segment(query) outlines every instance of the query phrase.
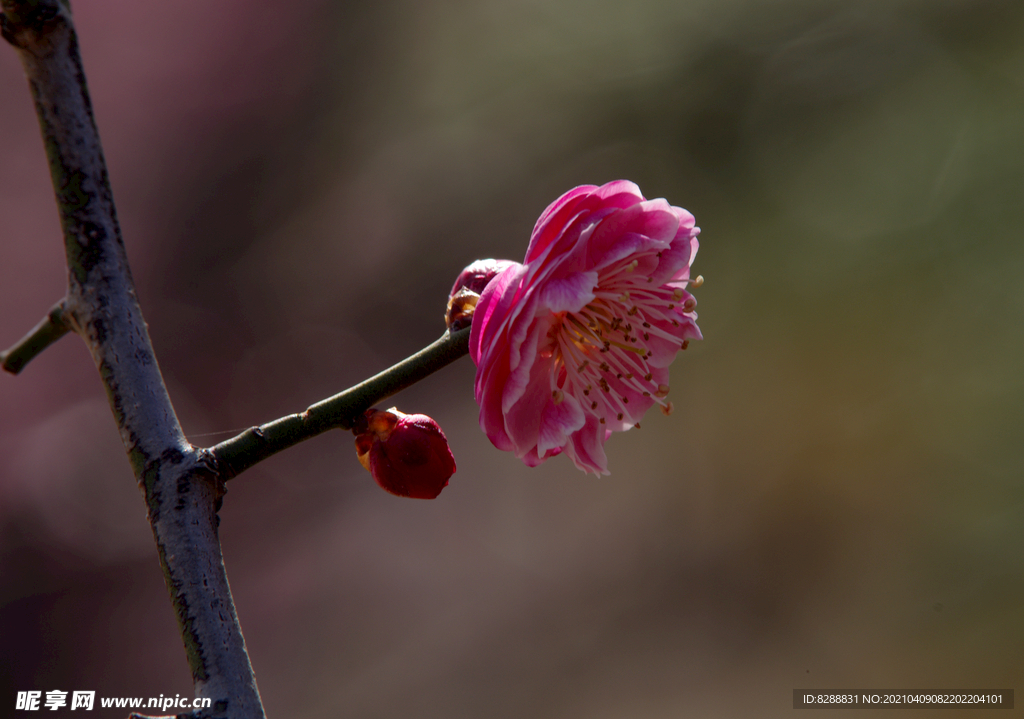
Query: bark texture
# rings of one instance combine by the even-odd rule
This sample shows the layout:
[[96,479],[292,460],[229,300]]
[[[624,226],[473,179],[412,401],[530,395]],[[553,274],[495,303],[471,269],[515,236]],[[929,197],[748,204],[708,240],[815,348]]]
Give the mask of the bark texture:
[[212,717],[253,718],[265,716],[228,585],[217,533],[217,512],[225,489],[200,452],[186,441],[165,388],[136,295],[117,218],[102,149],[95,123],[69,6],[56,0],[3,0],[2,36],[18,49],[38,115],[62,225],[68,269],[68,287],[61,320],[87,343],[103,383],[123,442],[145,500],[161,564],[182,635],[197,694],[213,700]]

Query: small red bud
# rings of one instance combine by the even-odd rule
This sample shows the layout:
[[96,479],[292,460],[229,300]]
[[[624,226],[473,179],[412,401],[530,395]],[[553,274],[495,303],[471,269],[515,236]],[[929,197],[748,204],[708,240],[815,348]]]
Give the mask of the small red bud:
[[446,324],[449,330],[454,331],[470,326],[477,302],[487,285],[493,278],[514,262],[506,260],[485,259],[475,261],[461,271],[450,292],[446,314]]
[[353,427],[358,459],[383,489],[398,496],[428,499],[436,498],[447,484],[450,477],[457,469],[444,433],[433,419],[425,415],[407,415],[394,408],[384,411],[369,408]]

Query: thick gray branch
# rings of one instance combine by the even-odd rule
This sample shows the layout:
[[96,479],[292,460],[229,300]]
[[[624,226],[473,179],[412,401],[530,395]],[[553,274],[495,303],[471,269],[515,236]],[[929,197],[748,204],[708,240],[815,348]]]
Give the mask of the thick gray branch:
[[48,347],[66,334],[70,328],[66,319],[65,301],[63,300],[53,306],[47,315],[26,335],[8,350],[0,353],[0,366],[4,370],[13,374],[18,374],[26,364]]
[[36,106],[64,234],[69,280],[64,319],[86,341],[101,376],[126,450],[145,498],[160,559],[184,641],[198,696],[212,698],[215,717],[260,717],[264,715],[227,582],[217,532],[217,512],[224,489],[199,452],[186,442],[166,391],[136,297],[117,218],[69,8],[57,0],[2,0],[2,36],[18,49]]
[[438,340],[414,355],[367,380],[330,398],[320,401],[301,413],[287,416],[248,430],[209,449],[208,455],[219,476],[227,481],[263,459],[305,440],[334,428],[350,429],[358,416],[372,405],[408,387],[468,353],[469,327],[454,333],[446,333]]

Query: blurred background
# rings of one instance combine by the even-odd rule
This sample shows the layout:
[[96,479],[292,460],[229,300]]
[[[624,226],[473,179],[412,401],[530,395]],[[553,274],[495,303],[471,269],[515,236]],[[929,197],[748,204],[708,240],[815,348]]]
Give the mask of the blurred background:
[[[447,290],[461,268],[478,257],[522,258],[536,216],[569,187],[624,178],[693,212],[703,230],[695,270],[706,277],[698,309],[705,339],[680,355],[671,372],[675,413],[608,441],[611,477],[586,477],[561,457],[533,470],[492,447],[478,427],[470,359],[463,359],[394,399],[400,410],[430,414],[445,428],[459,468],[436,502],[397,499],[381,491],[356,461],[351,434],[329,433],[275,457],[230,483],[219,525],[232,590],[269,717],[636,718],[791,716],[793,688],[1024,688],[1024,380],[1024,5],[1014,0],[589,0],[385,0],[363,3],[180,0],[168,3],[75,2],[81,48],[139,295],[171,394],[189,439],[204,446],[338,392],[440,337]],[[81,341],[69,336],[0,387],[0,715],[11,715],[17,690],[95,690],[99,696],[192,695],[191,680],[144,511],[94,367]],[[0,46],[0,345],[11,346],[63,295],[66,278],[59,226],[35,114],[15,51]]]

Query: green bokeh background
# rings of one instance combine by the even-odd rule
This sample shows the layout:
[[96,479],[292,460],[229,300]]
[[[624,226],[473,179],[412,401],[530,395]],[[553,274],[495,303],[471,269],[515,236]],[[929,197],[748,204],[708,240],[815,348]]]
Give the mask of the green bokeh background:
[[[468,358],[396,398],[399,409],[433,415],[446,430],[459,466],[450,486],[435,503],[396,500],[377,489],[356,462],[349,435],[325,436],[276,457],[231,483],[220,527],[232,589],[269,716],[627,718],[790,716],[793,688],[1023,688],[1024,654],[1024,442],[1024,4],[1008,0],[574,2],[568,0],[351,4],[246,4],[209,21],[195,2],[184,20],[77,3],[83,51],[144,311],[182,423],[195,443],[308,406],[436,339],[449,285],[462,267],[480,256],[521,258],[538,213],[571,186],[623,178],[694,213],[703,231],[695,268],[707,281],[697,293],[704,342],[692,344],[672,368],[674,413],[609,441],[610,478],[585,477],[561,457],[533,470],[493,448],[478,429]],[[6,506],[0,514],[0,690],[95,688],[107,696],[190,694],[187,669],[136,490],[86,352],[68,338],[17,378],[0,378],[0,475]],[[46,282],[27,286],[17,237],[0,229],[5,300],[0,345],[14,342],[61,293],[62,270],[54,231]],[[10,177],[31,178],[38,205],[7,202],[2,214],[53,212],[40,147],[38,168],[4,168]],[[5,105],[24,104],[10,128],[32,122],[28,92],[5,80]],[[14,52],[0,48],[4,79],[17,75]],[[207,59],[179,68],[176,47]],[[914,716],[965,716],[969,711],[920,709]],[[161,70],[132,77],[131,57]]]

